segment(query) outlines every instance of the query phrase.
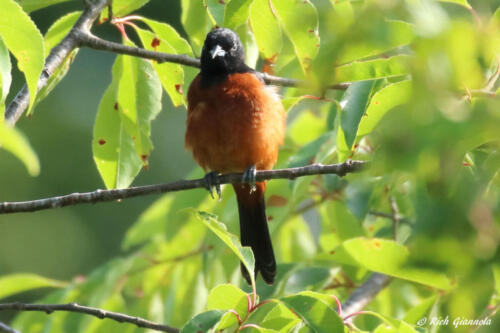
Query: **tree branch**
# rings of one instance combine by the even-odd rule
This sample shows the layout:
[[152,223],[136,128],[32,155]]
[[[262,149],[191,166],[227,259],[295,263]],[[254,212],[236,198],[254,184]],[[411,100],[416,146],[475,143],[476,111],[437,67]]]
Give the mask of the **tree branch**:
[[89,315],[102,319],[107,318],[122,323],[132,323],[139,327],[151,329],[158,331],[173,333],[179,332],[179,329],[166,325],[160,324],[138,317],[131,316],[120,313],[108,311],[102,309],[79,305],[75,303],[61,304],[28,304],[16,302],[14,303],[8,303],[0,304],[0,311],[4,310],[27,311],[40,311],[49,314],[55,311],[64,311],[88,314]]
[[[79,41],[78,36],[83,33],[88,33],[93,23],[107,5],[109,0],[94,0],[93,2],[87,1],[87,5],[82,14],[68,34],[63,40],[52,49],[49,55],[46,59],[42,73],[37,85],[38,91],[47,85],[49,79],[58,67],[63,63],[66,58],[74,49],[78,47]],[[26,84],[22,88],[8,106],[5,112],[5,119],[9,124],[14,125],[29,105],[29,92]]]
[[0,322],[0,332],[13,333],[20,333],[19,331],[14,329],[7,325],[2,322]]
[[[149,185],[132,187],[124,189],[98,190],[92,192],[78,193],[29,201],[19,202],[6,202],[0,203],[0,214],[24,212],[30,212],[67,206],[88,203],[93,203],[117,200],[139,196],[199,188],[206,188],[206,183],[204,178],[190,180],[181,180],[170,183]],[[368,162],[364,161],[354,161],[350,160],[343,163],[326,165],[319,164],[315,164],[302,167],[283,169],[258,171],[256,175],[256,181],[261,181],[273,179],[293,179],[304,176],[324,174],[336,174],[340,176],[361,170]],[[217,176],[214,180],[214,185],[219,185],[231,183],[241,183],[242,179],[242,173],[230,173]]]
[[[199,59],[193,58],[186,55],[181,55],[150,51],[140,48],[128,46],[102,39],[93,35],[90,31],[91,26],[99,16],[101,12],[108,4],[109,0],[94,0],[92,1],[86,1],[87,5],[81,16],[65,38],[56,46],[52,49],[48,57],[46,58],[45,65],[37,85],[38,91],[47,85],[48,81],[55,71],[64,61],[69,54],[75,49],[81,47],[86,47],[94,49],[107,51],[119,54],[125,54],[155,60],[159,62],[170,62],[188,66],[196,67],[200,66]],[[5,112],[5,119],[9,124],[14,125],[29,105],[29,91],[25,84],[8,106]],[[266,73],[258,73],[267,84],[291,87],[304,85],[304,82],[298,80],[270,75]],[[348,87],[350,83],[341,83],[327,87],[330,89],[338,89],[342,90]]]
[[378,273],[373,273],[361,286],[354,291],[346,301],[342,305],[342,314],[347,316],[351,314],[355,313],[363,309],[366,305],[372,301],[375,296],[389,284],[392,278],[386,275]]

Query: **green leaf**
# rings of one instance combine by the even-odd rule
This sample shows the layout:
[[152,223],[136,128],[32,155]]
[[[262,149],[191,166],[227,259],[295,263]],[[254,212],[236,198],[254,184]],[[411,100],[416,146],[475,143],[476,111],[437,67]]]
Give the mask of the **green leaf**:
[[[140,8],[149,2],[149,0],[113,0],[112,6],[113,12],[114,17],[122,17]],[[108,14],[108,7],[106,7],[101,13],[100,17],[100,21],[107,20],[109,15]]]
[[245,23],[248,20],[250,12],[250,7],[254,0],[231,0],[226,6],[224,15],[223,26],[231,29],[235,29],[238,26]]
[[151,122],[158,114],[161,110],[161,102],[162,90],[161,83],[150,61],[130,56],[123,56],[123,65],[121,77],[118,84],[118,106],[125,130],[131,135],[134,142],[135,150],[145,166],[147,167],[149,157],[153,147],[150,137],[151,133]]
[[226,1],[222,0],[203,0],[203,4],[207,12],[209,18],[212,24],[212,26],[219,26],[219,27],[223,26],[224,15],[226,7],[227,6]]
[[408,62],[409,56],[401,55],[400,56],[396,56],[385,59],[378,59],[360,62],[356,61],[336,68],[335,73],[335,78],[336,82],[352,82],[373,79],[395,77],[409,74],[409,69],[406,63]]
[[0,8],[2,8],[2,15],[0,15],[0,35],[9,50],[17,58],[19,70],[24,73],[30,96],[29,110],[31,110],[35,100],[37,91],[37,86],[44,64],[44,48],[42,36],[38,29],[31,19],[14,0],[0,0]]
[[315,6],[308,0],[270,0],[276,14],[284,31],[292,43],[296,54],[299,60],[302,69],[304,73],[308,72],[310,66],[310,62],[317,54],[319,47],[318,20],[318,16]]
[[417,305],[409,309],[409,310],[405,315],[403,319],[404,322],[414,325],[416,325],[419,320],[427,316],[427,315],[430,311],[432,307],[436,302],[437,298],[437,296],[432,296],[422,301]]
[[495,284],[495,289],[498,295],[500,295],[500,265],[494,265],[493,268],[493,272]]
[[321,260],[334,261],[343,264],[356,266],[395,277],[419,283],[443,290],[449,290],[453,287],[450,281],[444,274],[438,272],[416,267],[410,265],[409,260],[410,255],[407,248],[391,240],[383,239],[370,239],[362,237],[348,240],[328,253],[320,254],[317,258]]
[[[160,64],[154,61],[152,65],[164,89],[171,99],[173,106],[184,105],[184,99],[182,93],[182,87],[184,83],[184,73],[181,65],[167,62]],[[157,37],[154,33],[138,28],[135,29],[138,34],[144,47],[149,50],[176,54],[178,52],[165,39]]]
[[282,299],[282,302],[295,312],[305,323],[310,328],[312,332],[318,333],[344,332],[344,325],[342,319],[340,318],[335,310],[321,300],[309,295],[298,294],[293,296],[287,297]]
[[[243,247],[240,242],[237,236],[227,231],[226,226],[222,223],[217,221],[216,216],[205,212],[199,211],[196,215],[202,222],[224,242],[240,260],[249,272],[254,272],[255,260],[252,251],[250,247]],[[253,286],[255,286],[255,279],[254,274],[250,274],[251,281]]]
[[76,22],[81,15],[81,11],[76,11],[65,15],[60,18],[50,26],[45,35],[44,39],[45,57],[48,56],[52,48],[58,44],[69,32]]
[[93,140],[92,144],[94,159],[99,172],[107,188],[125,188],[129,186],[140,170],[142,165],[141,161],[135,152],[132,137],[125,131],[123,123],[118,110],[118,86],[122,76],[123,56],[118,56],[113,67],[113,78],[112,82],[105,92],[101,100],[96,117],[94,127]]
[[10,88],[12,78],[11,75],[11,65],[9,53],[7,48],[2,39],[0,37],[0,115],[4,115],[4,109],[5,105],[4,104]]
[[269,0],[254,0],[250,8],[250,23],[258,46],[259,52],[264,59],[275,59],[281,51],[283,42],[281,31],[278,20],[273,14],[269,5],[270,4]]
[[337,64],[344,64],[352,61],[377,55],[396,48],[402,46],[410,44],[415,39],[414,27],[409,23],[403,21],[387,20],[374,27],[379,29],[379,34],[374,34],[374,36],[383,36],[383,38],[379,40],[375,38],[374,40],[364,39],[357,41],[350,41],[345,47],[336,61]]
[[0,149],[4,149],[10,152],[23,162],[28,171],[31,176],[37,176],[40,171],[40,167],[38,158],[35,152],[34,152],[27,139],[22,133],[15,128],[10,126],[5,123],[0,121]]
[[340,103],[342,110],[340,116],[340,120],[341,130],[339,135],[342,135],[346,145],[345,150],[350,151],[354,143],[357,134],[359,123],[367,108],[371,92],[374,85],[374,81],[362,81],[360,82],[356,82],[350,85],[344,94]]
[[11,274],[13,275],[0,276],[0,299],[19,293],[30,290],[47,287],[56,288],[61,288],[66,286],[65,282],[50,279],[34,274]]
[[226,312],[219,310],[211,310],[206,312],[199,314],[194,317],[181,329],[180,333],[190,333],[209,332],[213,332],[215,328]]
[[17,0],[22,7],[24,11],[29,13],[30,12],[47,7],[53,5],[65,2],[74,1],[72,0]]
[[412,84],[410,80],[405,80],[389,85],[378,91],[374,94],[366,111],[360,122],[358,131],[356,136],[360,137],[369,134],[375,127],[387,112],[397,106],[408,102],[410,98],[412,89]]
[[439,0],[437,1],[444,2],[453,3],[459,5],[460,5],[468,9],[471,9],[471,7],[467,0]]
[[[211,310],[215,309],[228,311],[229,310],[235,310],[241,318],[245,318],[248,313],[248,303],[247,294],[237,287],[230,284],[222,284],[212,289],[208,297],[207,304],[207,310]],[[218,326],[218,329],[224,329],[238,323],[236,316],[232,313],[228,313]]]
[[194,50],[197,55],[200,55],[202,46],[205,38],[207,34],[211,27],[207,12],[204,7],[200,0],[181,0],[182,12],[181,17],[181,21],[186,32],[190,40]]

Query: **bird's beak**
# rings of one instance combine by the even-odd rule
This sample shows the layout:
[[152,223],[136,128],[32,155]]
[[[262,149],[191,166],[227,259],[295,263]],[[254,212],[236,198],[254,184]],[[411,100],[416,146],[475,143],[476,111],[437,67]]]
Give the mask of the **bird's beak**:
[[212,59],[213,59],[218,56],[222,56],[221,57],[225,56],[226,52],[220,45],[216,45],[216,47],[210,50],[210,52]]

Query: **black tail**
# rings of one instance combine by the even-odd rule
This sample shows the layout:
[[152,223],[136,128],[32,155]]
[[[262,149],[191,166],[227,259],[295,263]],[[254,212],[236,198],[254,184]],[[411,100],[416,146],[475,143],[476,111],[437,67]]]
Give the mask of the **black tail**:
[[[255,260],[255,276],[260,271],[262,277],[267,284],[273,284],[276,273],[276,264],[271,240],[268,228],[265,207],[264,193],[266,183],[257,183],[255,191],[250,192],[250,186],[246,184],[233,184],[237,196],[240,224],[240,228],[241,242],[243,246],[250,246],[254,254]],[[250,285],[250,277],[245,267],[241,265],[242,275]]]

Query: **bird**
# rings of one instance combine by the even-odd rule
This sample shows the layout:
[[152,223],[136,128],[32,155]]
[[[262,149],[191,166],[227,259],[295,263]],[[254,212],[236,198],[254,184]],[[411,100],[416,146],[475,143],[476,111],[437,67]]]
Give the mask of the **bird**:
[[[191,152],[196,163],[203,168],[206,173],[205,179],[210,193],[213,186],[213,177],[220,173],[243,172],[242,183],[232,185],[236,194],[239,217],[241,244],[252,249],[255,260],[255,278],[259,272],[266,284],[274,284],[277,268],[265,208],[265,197],[266,181],[255,182],[256,170],[271,170],[277,161],[279,146],[283,145],[286,125],[286,114],[276,87],[266,85],[260,74],[246,64],[244,47],[238,35],[228,28],[215,28],[208,33],[204,42],[200,59],[200,71],[190,84],[187,97],[187,115],[185,139],[185,148]],[[250,274],[241,263],[241,272],[246,281],[251,284]]]

